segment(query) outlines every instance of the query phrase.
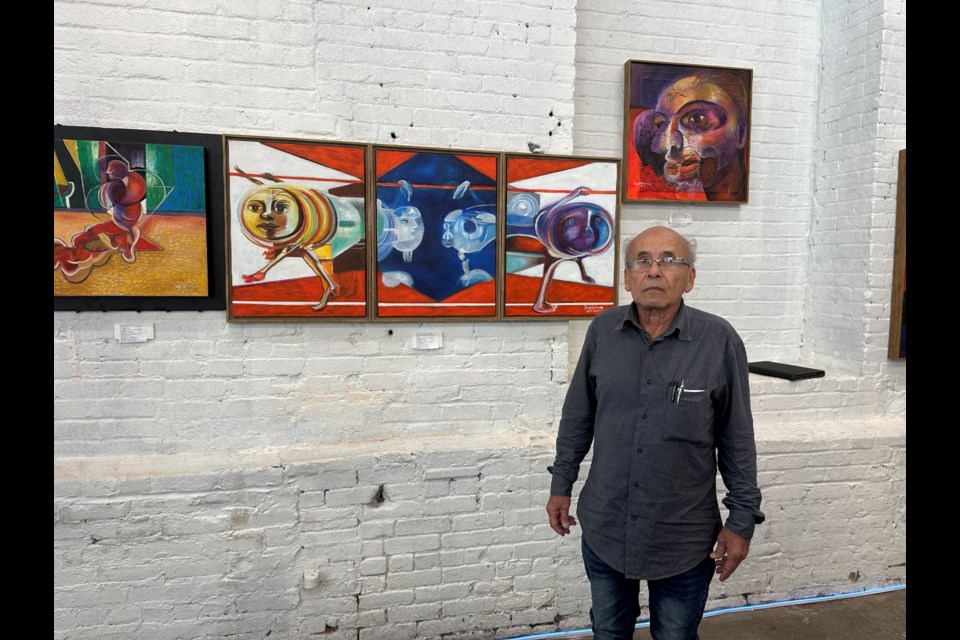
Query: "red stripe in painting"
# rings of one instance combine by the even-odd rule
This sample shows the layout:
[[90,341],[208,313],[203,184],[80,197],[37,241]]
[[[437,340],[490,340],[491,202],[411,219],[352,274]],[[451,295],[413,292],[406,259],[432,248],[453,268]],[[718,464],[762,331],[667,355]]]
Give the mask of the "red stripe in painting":
[[366,310],[364,306],[328,306],[320,312],[313,311],[309,304],[290,306],[282,306],[247,304],[232,304],[232,315],[236,318],[265,318],[282,317],[301,318],[344,317],[366,317]]
[[583,166],[596,161],[590,160],[539,158],[512,158],[507,158],[507,182],[513,182]]
[[[362,184],[364,180],[352,180],[329,178],[322,178],[310,176],[299,176],[272,174],[276,178],[285,181],[291,180],[302,181],[324,182],[342,184]],[[232,177],[252,178],[263,179],[263,174],[239,172],[231,172],[228,174]]]
[[[425,188],[449,190],[456,190],[460,185],[449,185],[419,184],[415,183],[410,185],[412,188]],[[470,189],[475,190],[495,191],[498,187],[494,186],[479,186],[471,184]],[[379,182],[375,183],[377,187],[399,187],[400,183],[388,182]]]

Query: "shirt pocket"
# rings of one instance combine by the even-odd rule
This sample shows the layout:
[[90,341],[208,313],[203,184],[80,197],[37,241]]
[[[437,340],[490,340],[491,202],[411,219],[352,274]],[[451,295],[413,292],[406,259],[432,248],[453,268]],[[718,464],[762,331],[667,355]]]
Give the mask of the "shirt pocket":
[[700,443],[713,442],[713,404],[709,390],[704,385],[685,385],[683,392],[679,394],[679,399],[670,403],[667,409],[667,413],[663,435],[664,440],[676,440]]

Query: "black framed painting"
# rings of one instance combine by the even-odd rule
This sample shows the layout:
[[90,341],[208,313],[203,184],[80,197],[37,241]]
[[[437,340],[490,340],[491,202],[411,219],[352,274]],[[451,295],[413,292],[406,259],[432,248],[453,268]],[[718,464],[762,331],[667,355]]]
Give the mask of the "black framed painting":
[[211,310],[224,308],[223,204],[221,136],[205,134],[54,125],[54,310],[82,311],[145,310]]

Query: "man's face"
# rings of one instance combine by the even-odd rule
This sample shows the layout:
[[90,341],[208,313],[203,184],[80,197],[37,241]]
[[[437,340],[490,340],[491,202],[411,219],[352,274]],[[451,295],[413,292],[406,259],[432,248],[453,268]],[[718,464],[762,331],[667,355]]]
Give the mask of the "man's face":
[[298,230],[301,220],[300,210],[297,201],[285,189],[271,188],[261,188],[256,190],[247,197],[241,212],[241,222],[250,234],[260,239],[270,241],[281,240],[292,235]]
[[[677,265],[665,269],[654,263],[648,271],[640,272],[625,267],[623,284],[641,310],[668,310],[673,307],[679,307],[682,294],[692,290],[696,274],[695,268],[691,266]],[[689,250],[683,238],[672,230],[660,226],[645,231],[632,241],[627,251],[626,259],[647,258],[654,260],[665,257],[690,258]]]
[[675,82],[663,90],[658,100],[653,118],[654,133],[652,150],[665,155],[664,176],[667,182],[684,191],[711,186],[723,170],[746,144],[747,123],[739,117],[736,105],[725,90],[713,82],[687,77]]

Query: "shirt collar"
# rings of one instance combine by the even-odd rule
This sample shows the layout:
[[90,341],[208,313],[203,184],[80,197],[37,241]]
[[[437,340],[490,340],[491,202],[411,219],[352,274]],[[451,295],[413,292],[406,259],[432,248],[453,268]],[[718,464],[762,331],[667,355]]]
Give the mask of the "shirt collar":
[[[689,316],[684,300],[681,297],[681,306],[667,331],[665,331],[659,338],[665,338],[676,333],[677,339],[684,341],[692,341]],[[623,318],[615,327],[616,330],[622,330],[627,323],[632,323],[638,330],[643,330],[639,320],[635,302],[631,302],[627,307]]]

